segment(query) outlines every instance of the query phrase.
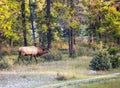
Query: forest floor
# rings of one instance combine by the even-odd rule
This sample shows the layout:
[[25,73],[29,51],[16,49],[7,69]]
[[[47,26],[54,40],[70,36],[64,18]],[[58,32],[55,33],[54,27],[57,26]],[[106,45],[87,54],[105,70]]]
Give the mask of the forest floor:
[[[79,88],[79,86],[82,86],[92,84],[101,83],[107,81],[116,80],[120,80],[120,74],[119,72],[120,70],[118,69],[114,71],[110,71],[102,72],[103,71],[98,72],[90,70],[89,69],[89,64],[88,64],[91,59],[92,58],[79,57],[81,58],[76,59],[63,61],[45,62],[40,63],[36,65],[37,64],[33,64],[25,65],[24,64],[18,65],[14,65],[11,69],[7,70],[1,70],[0,73],[0,88]],[[68,79],[66,80],[60,81],[56,80],[56,78],[58,73],[61,75],[65,76]]]

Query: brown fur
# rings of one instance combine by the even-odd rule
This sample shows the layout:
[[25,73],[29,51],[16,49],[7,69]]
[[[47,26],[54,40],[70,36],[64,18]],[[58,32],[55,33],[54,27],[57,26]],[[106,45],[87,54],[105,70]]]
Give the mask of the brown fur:
[[24,56],[31,56],[30,60],[32,60],[32,57],[34,57],[36,61],[37,64],[37,60],[36,57],[39,56],[40,56],[48,52],[43,48],[41,48],[33,46],[22,46],[24,47],[20,47],[18,51],[19,53],[18,62],[21,55]]

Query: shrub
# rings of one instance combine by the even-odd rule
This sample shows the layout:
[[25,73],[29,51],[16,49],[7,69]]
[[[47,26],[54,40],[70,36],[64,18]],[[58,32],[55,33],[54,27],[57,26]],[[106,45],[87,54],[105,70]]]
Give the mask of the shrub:
[[13,61],[9,59],[5,58],[2,58],[0,61],[0,69],[8,69],[12,67],[13,63]]
[[112,68],[118,68],[120,64],[119,57],[118,58],[117,54],[119,51],[120,50],[116,47],[111,47],[108,49],[108,53],[109,53],[111,57],[110,56],[111,60]]
[[95,42],[90,44],[91,48],[95,50],[98,49],[102,49],[104,45],[102,41],[101,41],[98,43]]
[[62,58],[62,53],[57,49],[54,48],[50,49],[49,53],[46,54],[41,57],[44,58],[44,59],[49,61],[56,60],[54,61],[58,60],[61,60]]
[[90,68],[93,70],[109,70],[111,67],[110,56],[107,51],[108,50],[102,50],[100,51],[96,54],[95,55],[91,61],[90,64]]
[[111,61],[112,68],[118,68],[120,66],[120,62],[119,57],[115,56],[111,56],[110,62]]
[[111,55],[116,55],[119,51],[119,49],[115,47],[111,47],[108,49],[108,53]]

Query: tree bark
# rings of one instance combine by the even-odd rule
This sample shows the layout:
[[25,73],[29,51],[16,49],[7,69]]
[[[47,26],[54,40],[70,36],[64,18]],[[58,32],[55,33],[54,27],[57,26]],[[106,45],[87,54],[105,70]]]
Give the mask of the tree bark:
[[[71,28],[69,28],[68,32],[69,30],[69,42],[68,40],[69,44],[69,57],[72,57],[73,56],[75,52],[74,48],[73,44],[74,46],[74,30]],[[71,10],[73,10],[74,6],[73,0],[68,0],[67,4],[70,5]],[[71,15],[73,15],[72,13]]]
[[13,47],[13,41],[12,37],[9,41],[10,48],[12,49]]
[[99,40],[102,41],[102,33],[99,33]]
[[27,46],[27,39],[26,34],[27,36],[26,29],[26,23],[25,16],[26,18],[25,13],[25,0],[22,0],[21,9],[22,16],[22,20],[23,32],[24,44],[24,46]]
[[120,47],[120,38],[117,38],[117,45],[119,45]]
[[46,16],[48,21],[47,24],[48,28],[47,35],[47,40],[48,42],[47,47],[49,50],[52,46],[51,45],[52,37],[51,39],[52,35],[52,31],[50,27],[50,4],[51,0],[46,0],[47,5],[46,6],[46,10],[47,8],[46,12],[47,16]]
[[75,34],[76,36],[76,31],[74,29],[73,31],[73,35],[74,45],[76,45],[76,37]]
[[69,42],[68,40],[69,44],[69,57],[72,57],[74,54],[75,53],[73,45],[74,45],[74,38],[73,33],[73,29],[69,29]]
[[68,29],[68,35],[69,33],[68,38],[69,50],[69,57],[71,57],[72,56],[71,51],[71,35],[70,37],[71,33],[70,29]]
[[47,48],[50,49],[52,47],[51,44],[51,39],[52,41],[51,37],[52,35],[51,36],[52,32],[52,31],[49,27],[47,34],[47,38],[48,42]]
[[94,41],[94,37],[92,36],[94,36],[92,32],[90,35],[89,42],[89,44],[92,44]]
[[35,7],[34,8],[33,3],[37,3],[34,1],[34,2],[31,0],[29,0],[30,12],[31,24],[32,33],[34,34],[32,34],[33,38],[33,45],[36,46],[38,44],[36,44],[35,31],[35,17],[34,13]]

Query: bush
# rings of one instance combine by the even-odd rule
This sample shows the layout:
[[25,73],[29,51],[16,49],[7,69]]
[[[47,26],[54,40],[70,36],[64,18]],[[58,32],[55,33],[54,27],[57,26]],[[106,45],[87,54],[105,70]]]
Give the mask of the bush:
[[102,50],[98,52],[93,58],[90,63],[90,68],[93,70],[109,70],[111,67],[110,56],[107,51],[108,50]]
[[50,49],[49,53],[46,54],[41,57],[44,58],[46,60],[51,61],[55,61],[63,59],[62,58],[62,53],[57,49],[54,48]]
[[112,68],[118,68],[120,64],[120,61],[118,56],[117,55],[118,51],[119,53],[119,49],[116,47],[111,47],[108,49],[108,53],[112,56],[110,57],[111,59]]
[[0,61],[0,69],[8,69],[12,67],[13,63],[13,61],[9,59],[5,58],[2,58]]
[[94,42],[90,44],[90,47],[95,50],[98,49],[102,49],[104,45],[102,41],[101,41],[98,43]]
[[120,66],[120,62],[119,57],[115,56],[112,56],[110,60],[111,62],[112,68],[118,68]]
[[115,47],[111,47],[108,49],[108,53],[111,55],[116,55],[119,51],[119,49]]

